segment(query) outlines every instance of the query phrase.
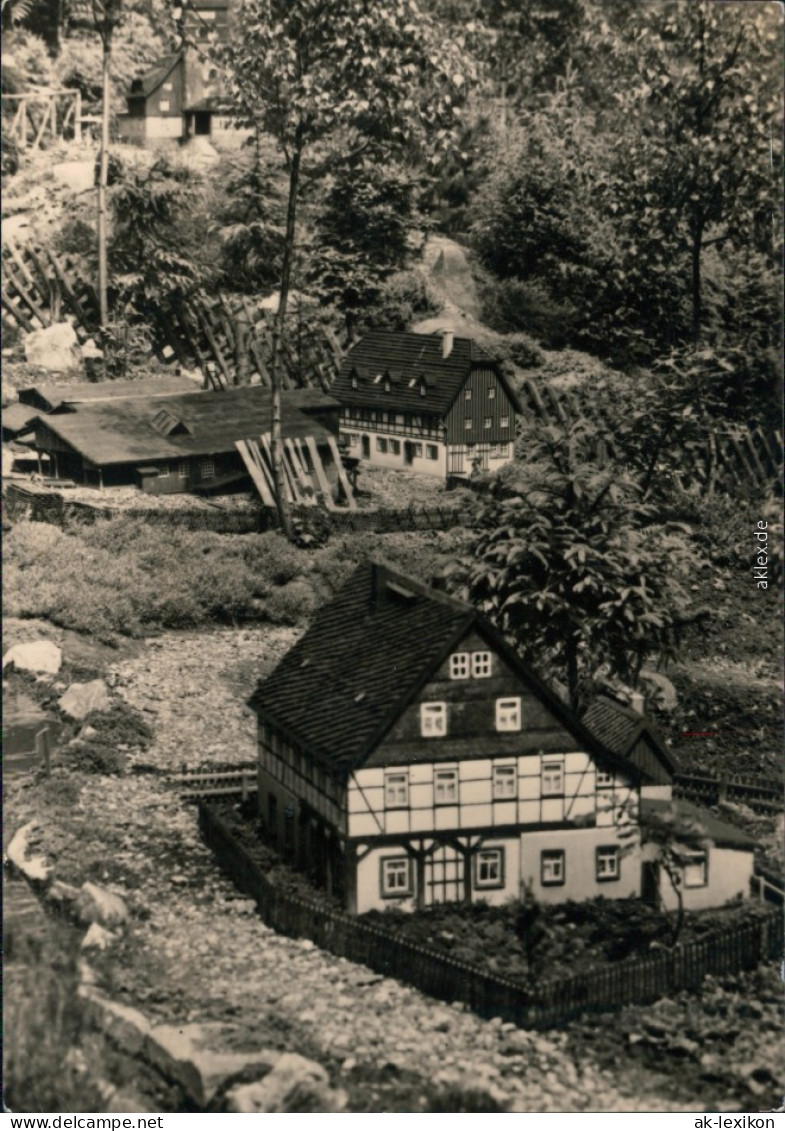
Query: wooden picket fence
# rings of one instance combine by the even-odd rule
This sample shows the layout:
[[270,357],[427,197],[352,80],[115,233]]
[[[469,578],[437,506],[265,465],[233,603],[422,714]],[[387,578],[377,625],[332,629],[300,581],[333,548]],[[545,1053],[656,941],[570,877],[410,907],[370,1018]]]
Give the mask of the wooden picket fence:
[[674,777],[674,793],[678,796],[707,805],[716,805],[723,801],[743,803],[756,812],[765,814],[782,812],[784,799],[784,784],[774,779],[763,777],[745,778],[739,775],[710,776],[679,773]]
[[71,318],[79,342],[84,342],[94,335],[99,326],[99,304],[95,288],[86,281],[68,256],[56,255],[47,244],[34,244],[17,245],[12,239],[4,239],[2,246],[2,298],[4,314],[28,333],[61,321],[67,316]]
[[411,985],[436,998],[451,1002],[462,1001],[484,1017],[500,1017],[521,1027],[551,1027],[589,1011],[610,1010],[634,1003],[643,1004],[686,989],[699,989],[706,975],[729,975],[754,968],[762,962],[780,960],[783,944],[783,919],[779,911],[717,932],[711,936],[642,957],[622,961],[564,979],[544,981],[534,988],[503,979],[334,909],[326,903],[302,898],[273,884],[213,810],[203,801],[198,805],[201,834],[237,887],[255,901],[265,924],[285,935],[308,938],[323,949]]
[[6,137],[14,142],[19,150],[46,148],[67,139],[81,143],[82,109],[81,94],[78,90],[62,89],[2,95],[2,128]]

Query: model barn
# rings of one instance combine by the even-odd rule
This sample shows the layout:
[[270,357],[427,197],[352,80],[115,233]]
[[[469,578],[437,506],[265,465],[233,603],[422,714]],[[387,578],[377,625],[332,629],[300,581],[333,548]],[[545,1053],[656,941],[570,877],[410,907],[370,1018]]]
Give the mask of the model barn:
[[[374,562],[358,569],[254,695],[250,703],[258,715],[260,813],[269,836],[283,853],[314,874],[355,913],[394,905],[406,909],[461,899],[500,903],[530,889],[540,901],[641,896],[645,858],[635,817],[642,803],[668,804],[670,769],[660,760],[628,759],[613,752],[548,689],[475,609]],[[753,841],[734,829],[736,867],[724,874],[708,867],[709,846],[684,883],[695,884],[699,907],[748,893]]]
[[[135,486],[154,495],[251,487],[247,469],[237,448],[237,443],[269,432],[271,419],[271,390],[260,386],[238,387],[213,392],[194,392],[164,396],[125,396],[119,383],[119,394],[72,405],[70,411],[38,416],[34,423],[36,450],[48,458],[55,477],[94,487]],[[337,432],[337,403],[328,395],[311,388],[284,391],[282,395],[282,433],[285,440],[310,440],[325,456],[325,465],[334,466],[332,450]]]
[[340,431],[351,456],[380,467],[412,470],[441,477],[452,476],[468,477],[474,471],[495,470],[513,459],[516,416],[521,411],[517,395],[496,361],[472,339],[456,337],[451,331],[430,335],[373,330],[356,343],[347,354],[331,391],[341,404]]

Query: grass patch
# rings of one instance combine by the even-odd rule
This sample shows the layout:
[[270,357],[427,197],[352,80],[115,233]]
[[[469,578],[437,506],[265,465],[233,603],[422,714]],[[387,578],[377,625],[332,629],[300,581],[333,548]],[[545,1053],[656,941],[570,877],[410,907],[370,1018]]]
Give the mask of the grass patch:
[[290,625],[305,622],[364,558],[380,554],[414,575],[430,581],[464,538],[465,532],[346,536],[316,550],[299,549],[275,532],[253,535],[224,535],[148,525],[137,519],[118,517],[66,532],[44,523],[18,522],[5,539],[5,616],[47,619],[53,623],[112,642],[119,636],[139,637],[160,631],[261,621]]

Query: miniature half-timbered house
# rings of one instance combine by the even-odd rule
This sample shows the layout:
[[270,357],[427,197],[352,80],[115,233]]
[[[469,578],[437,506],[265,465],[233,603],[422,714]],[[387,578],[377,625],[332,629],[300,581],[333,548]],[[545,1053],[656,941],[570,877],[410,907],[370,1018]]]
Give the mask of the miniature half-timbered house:
[[516,416],[521,410],[517,396],[495,359],[471,339],[456,337],[451,330],[438,335],[374,331],[365,335],[348,351],[331,391],[341,404],[341,435],[350,455],[374,466],[415,471],[442,477],[451,476],[469,477],[473,471],[495,470],[513,459]]
[[[619,756],[601,742],[519,658],[487,621],[471,607],[373,562],[358,569],[250,700],[258,716],[259,800],[262,821],[279,849],[341,896],[350,912],[397,906],[408,909],[454,900],[502,902],[529,888],[541,902],[641,895],[643,859],[634,815],[651,790],[655,799],[669,778],[667,765]],[[719,876],[710,893],[716,904],[727,898]]]

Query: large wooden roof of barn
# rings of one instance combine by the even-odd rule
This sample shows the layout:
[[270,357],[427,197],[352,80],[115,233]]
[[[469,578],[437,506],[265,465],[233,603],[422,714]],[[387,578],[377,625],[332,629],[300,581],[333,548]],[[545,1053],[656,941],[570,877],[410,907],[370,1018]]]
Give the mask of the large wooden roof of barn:
[[155,92],[168,77],[182,58],[182,52],[175,52],[160,58],[145,72],[132,80],[128,92],[129,97],[146,97]]
[[154,397],[199,392],[198,386],[187,377],[163,376],[129,381],[114,381],[86,382],[71,384],[43,384],[30,387],[19,392],[19,402],[46,411],[53,411],[66,405],[74,405],[92,402],[141,397]]
[[[39,422],[97,467],[232,452],[237,440],[257,437],[271,429],[271,390],[265,387],[251,386],[212,392],[194,392],[179,396],[125,399],[81,405],[71,414],[39,417]],[[338,407],[333,397],[311,388],[282,391],[282,429],[284,438],[301,439],[310,436],[321,442],[328,438],[327,430],[306,413],[310,410]]]
[[[637,776],[636,768],[614,756],[586,730],[568,707],[520,659],[484,617],[471,606],[421,584],[377,561],[361,565],[316,617],[306,634],[293,646],[269,677],[261,682],[249,703],[259,715],[334,773],[347,773],[366,763],[381,740],[449,654],[472,628],[480,633],[573,738],[578,748],[592,752],[602,764]],[[480,757],[477,741],[466,744],[464,750],[452,740],[448,745],[451,759]],[[411,759],[438,760],[437,744],[430,744],[424,756],[421,746]],[[516,735],[518,753],[527,751],[526,735]]]
[[435,413],[443,415],[450,409],[474,367],[493,368],[512,402],[518,409],[518,398],[491,355],[472,339],[455,337],[448,357],[443,357],[443,339],[441,334],[420,334],[409,332],[371,331],[360,339],[347,353],[331,391],[344,404],[371,407],[407,409],[419,413]]

